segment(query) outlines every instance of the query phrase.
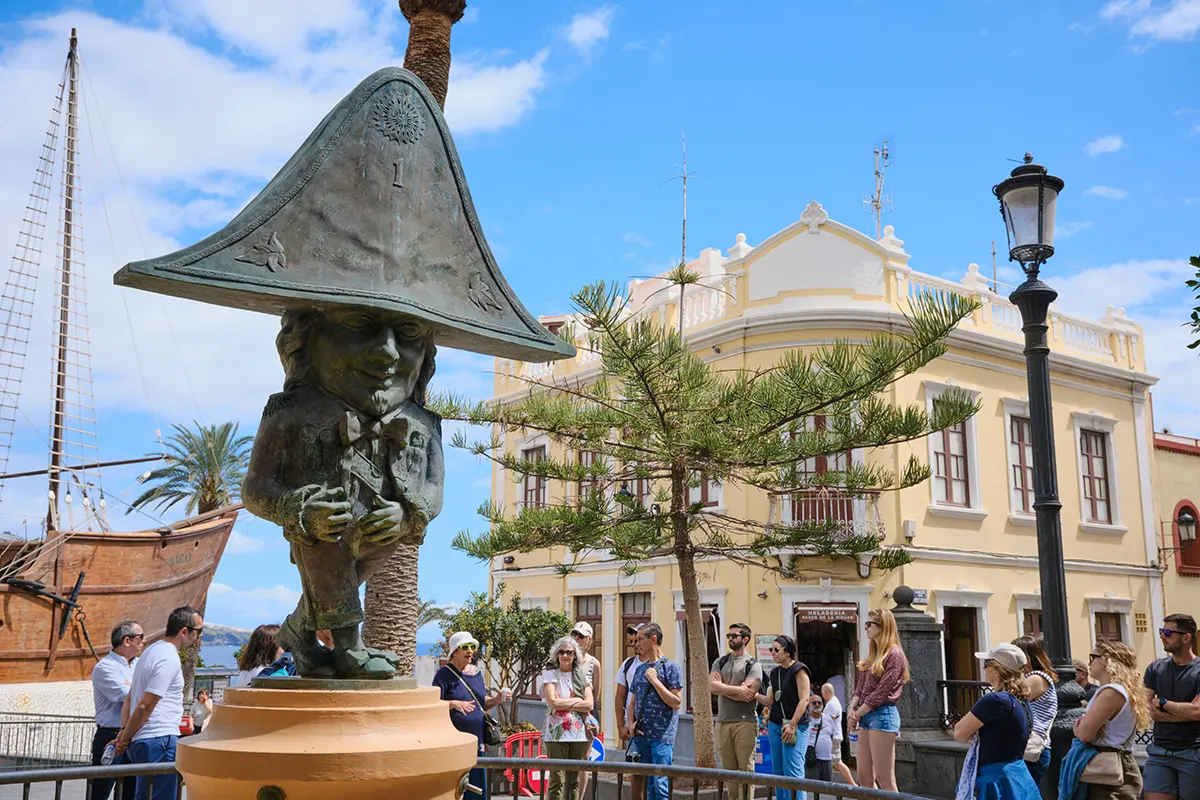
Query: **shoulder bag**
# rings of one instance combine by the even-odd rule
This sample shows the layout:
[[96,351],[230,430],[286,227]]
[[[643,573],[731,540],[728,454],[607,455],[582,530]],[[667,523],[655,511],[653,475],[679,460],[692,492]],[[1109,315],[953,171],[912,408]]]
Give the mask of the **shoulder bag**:
[[[1128,750],[1136,734],[1136,726],[1120,749],[1108,747],[1096,747],[1097,752],[1084,768],[1080,777],[1080,782],[1086,784],[1116,787],[1124,786],[1124,770],[1121,755]],[[1124,705],[1114,717],[1109,719],[1109,723],[1124,709]],[[1130,702],[1126,697],[1126,703]]]
[[816,766],[818,760],[815,750],[816,745],[819,741],[819,739],[823,725],[823,719],[819,722],[814,735],[812,738],[813,743],[808,745],[805,754],[805,767],[808,768]]
[[452,667],[450,668],[478,703],[484,715],[484,743],[488,746],[498,746],[504,742],[504,738],[500,731],[499,724],[488,712],[485,704],[466,681],[461,673]]
[[1028,725],[1029,733],[1024,753],[1024,761],[1032,763],[1036,763],[1040,760],[1046,744],[1046,739],[1034,730],[1032,710],[1027,700],[1022,700]]

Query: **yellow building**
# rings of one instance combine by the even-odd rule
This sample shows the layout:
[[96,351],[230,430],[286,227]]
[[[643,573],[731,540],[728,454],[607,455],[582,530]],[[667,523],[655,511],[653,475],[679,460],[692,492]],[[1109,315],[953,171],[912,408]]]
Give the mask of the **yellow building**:
[[[719,367],[750,369],[774,364],[785,351],[895,328],[910,298],[929,293],[978,297],[983,306],[951,336],[948,354],[889,389],[893,403],[930,405],[950,386],[962,387],[978,397],[983,410],[964,425],[916,443],[847,454],[855,462],[880,462],[895,470],[915,451],[934,468],[934,479],[917,487],[862,499],[801,493],[780,503],[739,487],[710,485],[701,490],[707,503],[738,518],[769,520],[833,517],[858,530],[875,531],[886,544],[907,546],[915,562],[883,576],[846,561],[831,563],[810,579],[795,580],[718,559],[699,563],[711,655],[723,646],[723,627],[732,622],[747,622],[758,635],[792,634],[818,681],[841,674],[852,682],[850,664],[867,649],[861,623],[870,607],[888,606],[891,589],[906,583],[945,626],[944,674],[953,680],[979,677],[973,652],[1040,628],[1039,576],[1032,499],[1026,377],[1019,311],[972,264],[958,283],[917,272],[890,225],[878,241],[833,220],[813,201],[796,222],[752,248],[740,233],[726,255],[708,248],[690,266],[705,276],[704,287],[689,287],[683,301],[684,334],[695,352]],[[1073,656],[1084,659],[1095,639],[1120,639],[1134,648],[1143,664],[1156,656],[1158,628],[1164,613],[1158,522],[1171,512],[1156,507],[1152,491],[1154,436],[1147,400],[1155,379],[1146,373],[1142,330],[1119,309],[1110,309],[1103,319],[1091,322],[1050,310],[1054,417]],[[533,605],[562,609],[593,624],[604,669],[603,729],[614,731],[611,697],[614,673],[626,651],[621,633],[626,624],[653,619],[664,625],[666,654],[682,664],[687,658],[681,590],[669,559],[649,560],[632,576],[600,557],[587,558],[568,576],[555,569],[569,556],[560,550],[495,559],[490,576]],[[498,360],[494,396],[502,401],[529,391],[520,376],[586,381],[597,372],[598,356],[582,351],[573,359],[541,365]],[[517,483],[497,467],[493,475],[492,499],[509,507],[562,499],[578,489],[532,478]],[[629,283],[630,311],[675,325],[678,291],[663,292],[660,278]],[[506,451],[533,459],[553,444],[534,434],[504,441]],[[567,317],[542,317],[551,329],[571,321]],[[1200,504],[1200,491],[1174,493]],[[630,486],[639,495],[650,487]]]
[[1156,531],[1159,537],[1160,561],[1164,578],[1164,604],[1169,612],[1181,612],[1200,617],[1200,552],[1195,529],[1189,530],[1175,522],[1184,512],[1196,519],[1200,510],[1200,440],[1173,434],[1165,429],[1155,434],[1154,484],[1157,507]]

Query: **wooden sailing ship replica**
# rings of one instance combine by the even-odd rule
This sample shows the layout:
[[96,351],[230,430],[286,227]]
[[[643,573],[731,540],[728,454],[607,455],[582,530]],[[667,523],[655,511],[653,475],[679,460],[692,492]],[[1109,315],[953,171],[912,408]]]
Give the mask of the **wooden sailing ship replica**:
[[[135,532],[112,532],[107,521],[107,504],[99,478],[101,468],[153,459],[99,462],[90,370],[86,297],[82,268],[82,238],[78,162],[79,59],[74,29],[69,50],[9,274],[0,301],[0,479],[48,476],[48,507],[41,539],[0,538],[0,684],[87,680],[96,661],[110,650],[109,632],[118,621],[132,617],[143,625],[148,642],[164,635],[168,611],[184,604],[198,605],[206,594],[241,504],[154,529]],[[24,367],[35,310],[35,288],[45,246],[52,185],[59,184],[59,233],[46,254],[56,263],[52,351],[52,395],[48,469],[4,476],[14,436]]]

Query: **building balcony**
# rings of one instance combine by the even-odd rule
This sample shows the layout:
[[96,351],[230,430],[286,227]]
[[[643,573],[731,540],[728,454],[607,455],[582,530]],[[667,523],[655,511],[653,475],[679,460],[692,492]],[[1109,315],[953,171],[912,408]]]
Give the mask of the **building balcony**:
[[808,489],[774,495],[770,499],[768,525],[833,524],[833,535],[838,538],[870,536],[881,542],[886,537],[886,529],[879,510],[879,491],[870,491],[854,494],[835,488]]

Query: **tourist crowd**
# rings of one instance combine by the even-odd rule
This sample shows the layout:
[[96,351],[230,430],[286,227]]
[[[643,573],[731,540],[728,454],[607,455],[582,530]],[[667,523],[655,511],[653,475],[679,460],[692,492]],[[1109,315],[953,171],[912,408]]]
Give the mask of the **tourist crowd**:
[[[1051,728],[1058,714],[1059,680],[1040,637],[1024,636],[976,654],[990,688],[954,726],[953,738],[969,745],[955,800],[1039,800],[1043,783],[1062,800],[1200,800],[1200,660],[1196,654],[1196,622],[1187,614],[1168,615],[1159,634],[1166,655],[1140,672],[1132,649],[1119,642],[1098,642],[1085,665],[1076,662],[1076,695],[1082,695],[1087,708],[1074,724],[1072,745],[1051,773]],[[717,701],[714,738],[722,769],[754,772],[761,713],[765,713],[770,766],[774,774],[832,782],[836,774],[843,782],[896,791],[895,753],[902,722],[898,705],[909,679],[909,667],[891,611],[876,608],[863,623],[870,648],[858,665],[854,691],[844,710],[832,683],[814,687],[809,667],[797,659],[797,644],[791,636],[777,635],[770,646],[771,665],[763,665],[748,651],[753,639],[750,627],[739,623],[727,627],[728,652],[711,663],[710,688]],[[626,760],[656,765],[673,763],[684,685],[681,667],[664,656],[662,627],[653,621],[625,629],[635,653],[615,670],[617,722]],[[586,761],[598,732],[595,683],[602,670],[590,652],[593,630],[585,621],[552,646],[541,683],[546,712],[541,732],[547,757]],[[472,664],[479,642],[463,631],[450,638],[450,662],[435,679],[457,728],[475,733],[484,752],[487,709],[510,696],[507,689],[488,698],[481,673]],[[546,797],[552,800],[582,799],[586,771],[552,773]],[[631,778],[632,797],[668,800],[666,777]],[[1131,751],[1136,732],[1154,727],[1143,772]],[[856,741],[856,776],[843,761],[844,740]],[[791,800],[792,792],[778,789],[776,800]],[[487,790],[481,773],[470,782]]]
[[[1059,800],[1200,800],[1200,660],[1197,656],[1195,619],[1185,614],[1171,614],[1158,631],[1166,655],[1140,671],[1132,649],[1119,642],[1098,642],[1085,665],[1077,661],[1075,677],[1087,708],[1074,724],[1074,737],[1056,772],[1050,772],[1051,728],[1058,714],[1059,680],[1039,637],[1025,636],[977,654],[990,688],[954,726],[953,737],[969,745],[955,800],[1038,800],[1041,784],[1054,780]],[[835,773],[846,783],[896,791],[895,745],[902,726],[898,703],[909,680],[909,667],[891,611],[876,608],[863,623],[870,648],[858,665],[853,694],[844,708],[832,683],[814,687],[809,667],[797,659],[797,643],[788,635],[775,636],[769,649],[772,663],[764,666],[748,651],[754,636],[746,624],[729,625],[726,635],[728,652],[712,662],[709,681],[717,703],[714,737],[722,768],[752,773],[764,714],[771,769],[777,775],[832,781]],[[121,621],[111,632],[112,650],[92,671],[97,726],[92,745],[93,764],[173,762],[185,708],[180,651],[199,642],[204,625],[200,612],[184,606],[169,614],[163,639],[145,647],[143,626],[132,620]],[[616,669],[616,718],[626,760],[656,765],[673,763],[684,686],[682,668],[663,654],[663,627],[653,621],[625,629],[635,653]],[[586,761],[599,734],[597,678],[604,673],[592,653],[593,629],[583,620],[550,648],[540,685],[546,712],[540,735],[549,758]],[[501,738],[489,709],[512,698],[507,687],[490,696],[476,658],[480,644],[470,632],[457,632],[449,638],[447,663],[433,677],[456,728],[476,736],[480,753]],[[295,674],[294,665],[275,640],[279,626],[259,626],[241,655],[236,685],[246,685],[256,677]],[[173,798],[177,789],[172,775],[126,782],[120,800]],[[582,770],[552,773],[547,793],[550,800],[582,799],[588,775]],[[668,800],[666,777],[632,778],[633,797]],[[191,708],[197,732],[213,717],[213,703],[202,690]],[[1131,751],[1136,732],[1154,727],[1143,769]],[[108,800],[114,786],[111,778],[91,781],[90,798]],[[487,777],[477,768],[468,780],[484,794],[467,793],[476,800],[487,798]],[[855,776],[842,758],[846,738],[857,743]],[[789,791],[778,790],[776,800],[791,800]]]

